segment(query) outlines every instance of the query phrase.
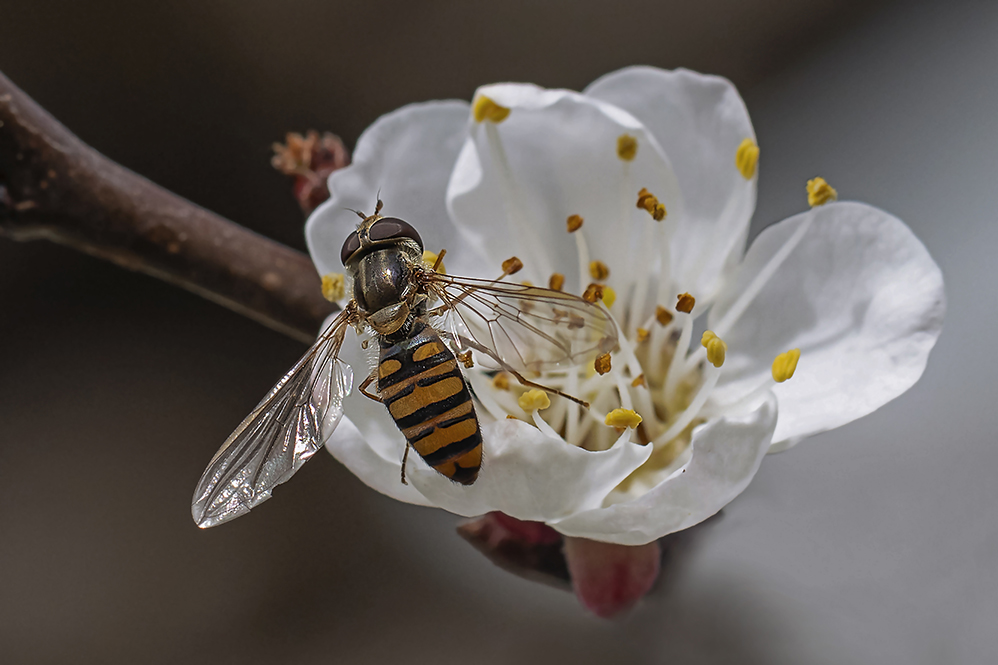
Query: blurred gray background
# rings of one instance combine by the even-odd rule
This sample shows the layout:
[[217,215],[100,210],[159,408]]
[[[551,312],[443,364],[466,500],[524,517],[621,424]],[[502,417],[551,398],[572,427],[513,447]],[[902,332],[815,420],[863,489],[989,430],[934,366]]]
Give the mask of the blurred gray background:
[[571,594],[525,582],[491,566],[453,533],[456,517],[400,504],[367,489],[329,456],[320,455],[253,516],[205,533],[194,528],[188,509],[193,486],[217,446],[304,347],[183,291],[49,244],[0,241],[0,662],[6,663],[636,663],[992,663],[998,661],[998,410],[994,406],[998,362],[989,346],[998,323],[995,179],[998,156],[998,4],[990,2],[797,2],[790,0],[675,2],[319,2],[0,0],[0,68],[84,140],[123,164],[206,207],[300,249],[303,223],[286,181],[269,167],[270,142],[311,127],[338,132],[349,145],[378,115],[414,100],[470,96],[477,84],[512,79],[577,89],[607,71],[635,63],[688,67],[731,77],[745,96],[762,148],[760,195],[753,231],[804,208],[804,180],[820,173],[847,197],[878,205],[907,220],[943,268],[950,300],[946,327],[922,381],[901,398],[865,419],[767,459],[751,487],[716,519],[682,539],[657,590],[625,619],[606,623],[587,615]]

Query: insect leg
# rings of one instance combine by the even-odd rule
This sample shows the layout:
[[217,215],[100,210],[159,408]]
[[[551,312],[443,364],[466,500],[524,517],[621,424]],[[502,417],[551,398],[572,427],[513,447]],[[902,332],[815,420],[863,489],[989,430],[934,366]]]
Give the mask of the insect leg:
[[406,468],[407,460],[410,446],[407,440],[405,447],[405,449],[401,466],[401,481],[403,485],[407,485],[406,474]]
[[359,387],[359,391],[364,395],[369,398],[380,403],[383,403],[383,399],[378,395],[367,391],[366,389],[375,379],[375,374],[372,372],[362,383]]
[[442,337],[454,340],[464,348],[474,349],[493,359],[505,371],[514,376],[521,385],[542,390],[545,392],[566,398],[588,409],[590,403],[561,391],[529,380],[501,359],[497,354],[487,347],[463,336],[456,337],[447,331],[438,331]]

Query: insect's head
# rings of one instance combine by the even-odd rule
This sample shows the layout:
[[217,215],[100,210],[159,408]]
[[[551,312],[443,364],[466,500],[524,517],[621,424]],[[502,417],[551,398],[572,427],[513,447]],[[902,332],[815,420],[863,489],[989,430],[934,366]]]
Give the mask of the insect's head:
[[405,245],[407,240],[415,243],[419,249],[419,255],[423,250],[423,243],[420,236],[413,226],[401,219],[393,217],[381,217],[373,215],[362,222],[357,230],[351,233],[346,239],[341,250],[341,260],[344,266],[348,266],[354,263],[362,256],[380,247]]

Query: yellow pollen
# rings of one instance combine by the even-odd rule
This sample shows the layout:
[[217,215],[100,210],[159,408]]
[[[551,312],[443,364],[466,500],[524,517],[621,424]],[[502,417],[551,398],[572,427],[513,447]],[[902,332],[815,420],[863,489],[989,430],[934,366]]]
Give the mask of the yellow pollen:
[[611,357],[609,353],[604,353],[597,357],[594,362],[594,368],[597,373],[603,376],[611,370]]
[[755,175],[760,151],[759,147],[752,138],[745,138],[738,147],[735,158],[735,165],[746,180],[750,180]]
[[473,116],[476,122],[489,121],[498,124],[505,120],[510,113],[510,109],[502,106],[498,104],[490,98],[484,95],[479,95],[475,100],[473,106]]
[[[422,257],[422,262],[432,269],[438,259],[438,254],[428,250],[424,250]],[[437,272],[441,274],[446,274],[445,266],[442,261],[437,268]]]
[[799,347],[778,355],[774,360],[772,366],[772,375],[774,380],[779,383],[786,381],[794,375],[801,353]]
[[687,314],[691,312],[695,305],[695,299],[690,293],[682,293],[677,296],[677,301],[676,310]]
[[604,291],[605,287],[602,285],[594,283],[590,283],[583,294],[582,297],[585,301],[593,304],[602,299],[604,295]]
[[602,293],[602,298],[603,302],[607,308],[611,307],[615,301],[616,296],[615,292],[611,287],[607,286],[603,286]]
[[573,214],[567,218],[566,223],[568,232],[573,233],[582,227],[584,220],[584,218],[577,214]]
[[524,267],[522,262],[518,257],[514,256],[502,262],[502,269],[505,275],[511,275],[520,271]]
[[555,273],[550,276],[548,288],[557,291],[561,291],[564,285],[565,279],[564,275],[559,273]]
[[634,387],[638,387],[645,386],[646,382],[645,379],[645,375],[642,373],[632,381],[631,386]]
[[721,367],[724,363],[727,346],[713,331],[708,330],[703,333],[701,340],[702,346],[706,348],[708,361],[716,367]]
[[817,207],[831,201],[837,200],[837,191],[833,188],[821,177],[817,177],[808,181],[806,187],[808,195],[808,204],[812,207]]
[[321,289],[323,297],[331,302],[339,301],[345,297],[345,276],[340,273],[331,273],[323,276],[321,282]]
[[612,427],[619,428],[636,428],[642,421],[642,417],[634,411],[629,409],[617,408],[608,413],[605,419],[605,424]]
[[659,200],[644,187],[638,192],[637,208],[646,210],[657,221],[661,221],[666,217],[667,213],[665,206],[659,202]]
[[617,140],[617,154],[620,159],[627,162],[631,161],[635,158],[638,148],[638,143],[635,137],[625,133],[619,136]]
[[665,326],[671,322],[673,318],[673,314],[663,307],[659,305],[660,306],[656,306],[656,312],[655,316],[657,321],[660,325]]
[[500,372],[493,377],[492,382],[493,387],[500,390],[508,390],[510,385],[509,376],[506,372]]
[[637,339],[638,342],[646,342],[650,335],[650,331],[647,329],[638,327],[636,331]]
[[550,399],[545,391],[537,389],[531,389],[521,395],[518,399],[519,406],[525,411],[529,412],[539,410],[543,410],[549,408],[551,404]]
[[608,277],[610,273],[608,266],[601,261],[595,260],[590,263],[589,268],[590,274],[593,279],[599,281],[605,281]]

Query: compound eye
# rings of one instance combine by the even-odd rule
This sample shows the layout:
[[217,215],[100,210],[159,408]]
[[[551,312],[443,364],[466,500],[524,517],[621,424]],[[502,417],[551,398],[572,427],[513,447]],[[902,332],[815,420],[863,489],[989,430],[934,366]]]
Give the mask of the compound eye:
[[346,239],[341,250],[341,262],[345,265],[350,257],[360,248],[360,240],[357,232],[353,231]]
[[408,223],[398,218],[389,217],[380,219],[372,225],[369,231],[369,237],[374,241],[401,238],[409,238],[417,243],[422,252],[423,247],[423,243],[417,231]]

